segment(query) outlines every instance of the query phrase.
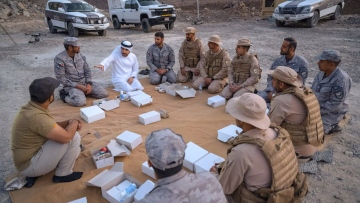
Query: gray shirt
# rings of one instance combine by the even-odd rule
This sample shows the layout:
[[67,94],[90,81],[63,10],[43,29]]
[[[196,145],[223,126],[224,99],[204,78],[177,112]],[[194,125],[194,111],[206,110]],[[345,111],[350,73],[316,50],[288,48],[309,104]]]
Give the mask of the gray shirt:
[[[315,94],[319,102],[321,115],[323,120],[324,128],[339,123],[344,116],[348,110],[348,96],[350,92],[352,81],[350,77],[342,70],[339,68],[337,68],[327,77],[324,78],[324,72],[320,71],[315,77],[311,88]],[[324,130],[327,131],[327,129]]]
[[186,172],[183,170],[178,173],[172,176],[165,178],[159,179],[156,184],[155,188],[139,202],[142,203],[167,203],[171,202],[178,203],[223,203],[227,202],[221,186],[217,179],[209,172],[204,172],[196,174]]
[[146,56],[146,60],[147,64],[150,68],[151,72],[153,72],[158,68],[165,68],[172,69],[175,63],[175,55],[173,50],[170,46],[165,43],[164,43],[162,48],[161,49],[155,44],[151,45],[148,49]]
[[[307,60],[303,57],[295,54],[293,58],[289,61],[287,63],[286,57],[283,55],[276,59],[275,60],[272,64],[270,68],[270,70],[274,70],[276,67],[281,66],[286,66],[291,68],[297,72],[298,74],[301,78],[302,78],[304,85],[308,76],[308,65],[309,67]],[[272,77],[269,75],[268,74],[267,81],[267,88],[264,90],[267,92],[273,92],[275,91],[272,85]]]
[[91,75],[91,70],[88,65],[86,61],[86,57],[79,53],[75,54],[73,59],[70,57],[65,50],[59,54],[54,58],[54,70],[56,78],[59,80],[64,87],[76,87],[77,84],[82,84],[84,85],[92,80]]

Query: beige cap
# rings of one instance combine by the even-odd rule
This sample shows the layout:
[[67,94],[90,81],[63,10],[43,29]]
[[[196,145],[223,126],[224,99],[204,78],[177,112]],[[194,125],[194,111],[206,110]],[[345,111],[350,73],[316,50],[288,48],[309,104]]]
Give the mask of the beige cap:
[[196,28],[192,27],[187,27],[183,30],[185,34],[186,33],[193,33],[194,34],[198,32],[198,30]]
[[301,87],[303,84],[301,77],[298,75],[296,71],[288,67],[284,66],[279,66],[275,68],[277,69],[267,71],[267,74],[283,82],[297,87]]
[[185,154],[186,145],[181,135],[174,133],[171,129],[167,128],[162,130],[154,131],[147,136],[145,145],[146,151],[150,161],[154,167],[158,169],[163,171],[166,169],[173,168],[182,164]]
[[242,95],[243,96],[233,98],[229,100],[227,105],[227,109],[230,115],[231,115],[235,118],[241,121],[252,125],[260,129],[267,129],[270,125],[270,120],[266,113],[267,106],[265,100],[256,94],[250,93],[246,93]]
[[238,40],[237,46],[252,46],[251,41],[249,39],[246,38]]
[[208,41],[211,42],[215,43],[221,46],[222,45],[221,40],[219,36],[215,34],[216,35],[212,35],[210,36]]

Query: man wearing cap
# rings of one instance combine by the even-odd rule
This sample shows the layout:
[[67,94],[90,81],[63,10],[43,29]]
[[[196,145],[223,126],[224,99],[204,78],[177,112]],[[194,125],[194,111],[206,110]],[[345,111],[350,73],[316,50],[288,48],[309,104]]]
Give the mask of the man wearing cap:
[[202,43],[200,38],[196,38],[195,33],[197,33],[197,30],[193,27],[188,27],[183,30],[186,34],[186,38],[183,42],[180,48],[179,53],[179,59],[180,69],[177,74],[177,81],[181,83],[187,82],[191,78],[193,82],[196,80],[200,74],[200,70],[196,68],[198,63],[203,56],[204,58],[205,49]]
[[[280,51],[281,56],[279,58],[275,59],[270,68],[270,70],[274,70],[276,67],[280,66],[284,66],[289,67],[296,71],[298,75],[302,78],[303,83],[304,85],[308,76],[308,65],[309,67],[307,60],[303,57],[299,55],[296,54],[295,51],[297,47],[297,43],[296,39],[292,37],[287,37],[289,38],[285,38],[282,44]],[[272,85],[272,79],[270,75],[268,75],[267,80],[267,86],[265,90],[263,91],[259,91],[257,94],[263,98],[269,104],[275,91]]]
[[151,132],[147,137],[145,146],[148,157],[148,163],[154,170],[157,180],[155,188],[139,202],[144,203],[161,203],[174,202],[219,203],[225,203],[226,199],[222,190],[221,186],[214,176],[210,172],[196,173],[198,174],[189,173],[182,169],[185,155],[185,151],[186,145],[181,135],[175,133],[169,128]]
[[[286,190],[293,185],[295,179],[298,174],[298,165],[293,147],[288,133],[280,127],[270,125],[270,120],[266,113],[267,106],[264,100],[260,96],[250,93],[244,93],[242,96],[233,98],[227,102],[228,111],[235,119],[237,127],[242,128],[243,132],[230,142],[232,146],[228,151],[228,156],[222,167],[221,171],[215,166],[209,170],[217,176],[229,203],[242,202],[266,202],[267,198],[274,188],[278,191]],[[294,190],[290,194],[283,193],[283,197],[285,196],[288,201],[277,201],[280,202],[290,202],[294,194]],[[264,193],[265,197],[259,195]]]
[[150,84],[155,85],[165,82],[176,83],[176,75],[172,68],[175,63],[175,55],[173,50],[168,44],[164,43],[164,34],[161,32],[157,32],[155,35],[155,43],[148,48],[146,56],[146,62],[150,69],[150,73],[149,76],[150,80]]
[[137,77],[139,66],[137,58],[131,51],[133,46],[131,42],[127,41],[123,41],[119,46],[115,48],[111,55],[110,55],[101,62],[99,65],[93,67],[98,68],[104,71],[113,63],[112,76],[112,82],[114,86],[117,91],[121,91],[130,92],[136,90],[142,90],[144,89],[140,82],[138,81]]
[[80,136],[77,131],[81,129],[82,123],[80,120],[74,119],[58,122],[54,120],[47,107],[54,101],[54,91],[61,83],[55,79],[50,77],[43,78],[34,80],[29,87],[30,97],[30,101],[22,107],[15,118],[12,129],[12,140],[11,149],[15,166],[20,173],[26,177],[27,183],[24,187],[32,187],[36,179],[40,176],[47,174],[55,169],[55,174],[52,181],[56,183],[63,182],[70,182],[81,178],[83,172],[73,172],[73,168],[76,160],[80,152]]
[[348,110],[348,98],[350,91],[352,83],[352,79],[341,69],[337,67],[341,61],[341,56],[339,51],[335,50],[325,50],[316,58],[319,60],[318,65],[320,72],[316,76],[312,84],[311,88],[314,92],[319,102],[320,106],[320,110],[324,126],[324,130],[326,134],[334,133],[342,130],[338,124],[344,117]]
[[218,93],[222,91],[227,82],[228,70],[231,61],[230,57],[228,53],[225,49],[221,48],[222,43],[220,37],[217,35],[212,35],[209,37],[208,44],[209,50],[206,52],[204,57],[200,61],[197,66],[198,69],[200,69],[200,76],[197,80],[193,82],[192,87],[198,91],[200,85],[208,88],[208,92],[213,94]]
[[260,75],[260,68],[259,63],[255,55],[249,53],[250,46],[252,45],[249,39],[244,38],[239,40],[235,49],[237,54],[232,60],[230,65],[228,69],[228,75],[229,85],[226,86],[221,93],[221,96],[227,99],[234,97],[240,96],[246,92],[253,93],[256,87],[254,86],[258,83]]
[[275,89],[276,93],[271,102],[271,107],[269,113],[270,122],[282,127],[288,131],[292,140],[299,162],[304,162],[308,160],[313,156],[317,149],[317,147],[323,145],[324,135],[323,124],[321,119],[320,108],[317,98],[310,88],[301,88],[303,85],[302,80],[298,74],[291,68],[283,66],[279,66],[275,69],[267,72],[272,78],[272,85]]

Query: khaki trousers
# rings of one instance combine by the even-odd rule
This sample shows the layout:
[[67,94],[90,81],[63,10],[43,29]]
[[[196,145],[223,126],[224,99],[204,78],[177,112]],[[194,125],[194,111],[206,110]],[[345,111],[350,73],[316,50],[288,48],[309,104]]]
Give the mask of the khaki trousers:
[[205,88],[207,87],[209,93],[214,94],[218,93],[222,91],[227,82],[225,79],[214,80],[209,84],[211,85],[206,85],[205,83],[205,79],[202,77],[198,77],[198,79],[197,80],[193,82],[192,87],[193,88],[196,90],[200,89],[199,88],[199,85],[202,84],[202,87]]
[[49,140],[44,144],[36,155],[32,157],[30,165],[24,170],[20,172],[23,175],[29,177],[36,177],[44,175],[56,169],[55,174],[57,176],[64,176],[69,175],[73,173],[73,168],[76,160],[80,153],[80,142],[81,138],[79,133],[77,131],[73,138],[70,142],[66,144],[62,144],[55,141]]
[[241,96],[245,93],[252,93],[252,91],[245,89],[247,88],[242,88],[237,91],[234,93],[230,91],[230,87],[228,84],[222,91],[220,95],[226,99],[232,99],[230,98],[235,97],[233,98]]

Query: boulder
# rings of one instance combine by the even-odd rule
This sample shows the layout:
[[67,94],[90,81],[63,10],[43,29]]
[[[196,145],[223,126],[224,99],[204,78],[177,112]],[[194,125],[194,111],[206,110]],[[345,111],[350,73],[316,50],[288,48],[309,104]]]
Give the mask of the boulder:
[[23,3],[19,2],[17,4],[18,9],[22,11],[25,10],[25,7]]
[[0,19],[7,19],[11,12],[11,11],[10,7],[9,7],[5,5],[3,9],[0,10]]

